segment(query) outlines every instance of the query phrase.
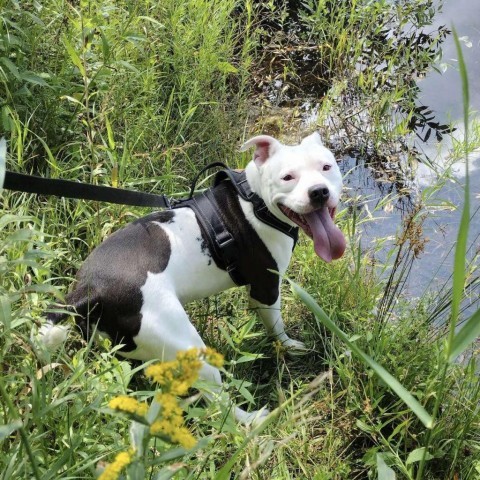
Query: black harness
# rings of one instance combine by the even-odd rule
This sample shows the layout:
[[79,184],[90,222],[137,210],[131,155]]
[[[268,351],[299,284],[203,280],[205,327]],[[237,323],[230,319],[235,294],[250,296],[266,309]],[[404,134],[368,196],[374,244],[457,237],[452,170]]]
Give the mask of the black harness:
[[227,271],[234,282],[240,286],[248,283],[241,274],[237,266],[238,252],[238,245],[233,235],[229,232],[222,219],[219,206],[211,188],[193,197],[196,183],[200,175],[207,169],[220,166],[225,168],[217,173],[214,180],[214,187],[224,182],[229,182],[241,198],[253,204],[254,214],[259,220],[268,225],[291,237],[294,242],[293,248],[295,247],[298,237],[298,227],[293,227],[275,217],[268,209],[264,201],[255,193],[251,189],[246,178],[246,171],[235,171],[218,162],[207,166],[197,176],[192,184],[189,198],[176,201],[171,205],[173,209],[188,207],[192,209],[195,213],[202,231],[208,243],[208,247],[217,266]]

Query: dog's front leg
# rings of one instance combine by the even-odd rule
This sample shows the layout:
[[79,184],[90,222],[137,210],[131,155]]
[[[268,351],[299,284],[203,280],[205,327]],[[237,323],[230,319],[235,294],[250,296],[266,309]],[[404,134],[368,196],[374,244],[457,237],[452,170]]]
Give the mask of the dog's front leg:
[[250,305],[259,315],[269,335],[281,342],[284,347],[295,350],[305,350],[306,348],[303,342],[291,339],[286,333],[281,313],[281,305],[280,294],[274,304],[268,305],[262,303],[251,296],[250,297]]

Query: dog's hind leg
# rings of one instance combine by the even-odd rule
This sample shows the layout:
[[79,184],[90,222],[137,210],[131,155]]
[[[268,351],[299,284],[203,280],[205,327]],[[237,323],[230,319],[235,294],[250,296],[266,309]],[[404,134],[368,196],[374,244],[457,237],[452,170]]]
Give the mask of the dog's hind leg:
[[[187,314],[175,293],[163,288],[154,292],[148,292],[148,280],[146,285],[142,288],[144,301],[141,311],[142,317],[140,330],[134,338],[137,348],[130,352],[118,352],[126,357],[144,361],[154,359],[169,361],[175,359],[177,352],[187,350],[193,347],[201,349],[207,348],[197,331],[190,321]],[[200,371],[200,379],[211,385],[210,392],[206,394],[206,398],[211,402],[215,397],[228,398],[224,391],[220,372],[216,367],[204,363]],[[233,412],[236,419],[243,423],[249,423],[267,414],[266,409],[249,413],[237,407],[233,407]]]

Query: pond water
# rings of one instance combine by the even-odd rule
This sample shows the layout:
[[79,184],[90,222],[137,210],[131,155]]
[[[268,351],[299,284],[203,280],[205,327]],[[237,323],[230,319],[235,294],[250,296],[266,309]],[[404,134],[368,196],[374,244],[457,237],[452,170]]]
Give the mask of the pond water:
[[[435,291],[451,280],[453,252],[463,205],[463,187],[465,179],[465,166],[463,161],[453,164],[454,180],[449,181],[430,200],[437,203],[442,200],[446,200],[458,207],[455,211],[435,209],[424,224],[424,233],[428,240],[424,254],[414,263],[406,290],[411,297],[419,297],[427,290]],[[457,67],[457,55],[453,36],[449,36],[443,46],[444,55],[441,62],[449,65],[443,74],[433,71],[419,83],[422,94],[420,98],[421,103],[428,106],[436,112],[436,119],[442,123],[454,122],[458,130],[452,135],[457,138],[464,135],[461,79]],[[459,37],[463,37],[462,45],[469,76],[471,109],[480,112],[480,2],[468,0],[447,1],[434,26],[455,24]],[[368,248],[378,238],[393,236],[401,226],[401,212],[397,209],[375,209],[376,205],[385,195],[385,189],[362,173],[361,169],[357,169],[345,179],[351,195],[356,193],[367,198],[366,207],[372,214],[373,220],[364,224],[363,245]],[[480,150],[470,155],[471,213],[472,217],[469,239],[470,250],[468,257],[472,258],[480,249]],[[420,146],[426,155],[438,165],[448,165],[453,140],[446,135],[440,146],[435,141]],[[437,174],[424,165],[420,165],[414,186],[419,192],[436,183]],[[343,167],[344,172],[348,170],[354,165],[348,158]],[[476,296],[470,300],[478,303],[478,289]],[[473,312],[474,304],[468,311]]]

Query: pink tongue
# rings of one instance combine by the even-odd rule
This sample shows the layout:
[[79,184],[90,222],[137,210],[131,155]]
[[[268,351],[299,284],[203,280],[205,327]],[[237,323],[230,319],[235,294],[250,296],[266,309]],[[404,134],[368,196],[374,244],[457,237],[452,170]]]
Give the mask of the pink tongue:
[[313,235],[314,245],[315,251],[317,255],[327,262],[342,256],[346,247],[346,241],[344,236],[340,229],[335,225],[330,215],[327,206],[311,213],[304,215]]

